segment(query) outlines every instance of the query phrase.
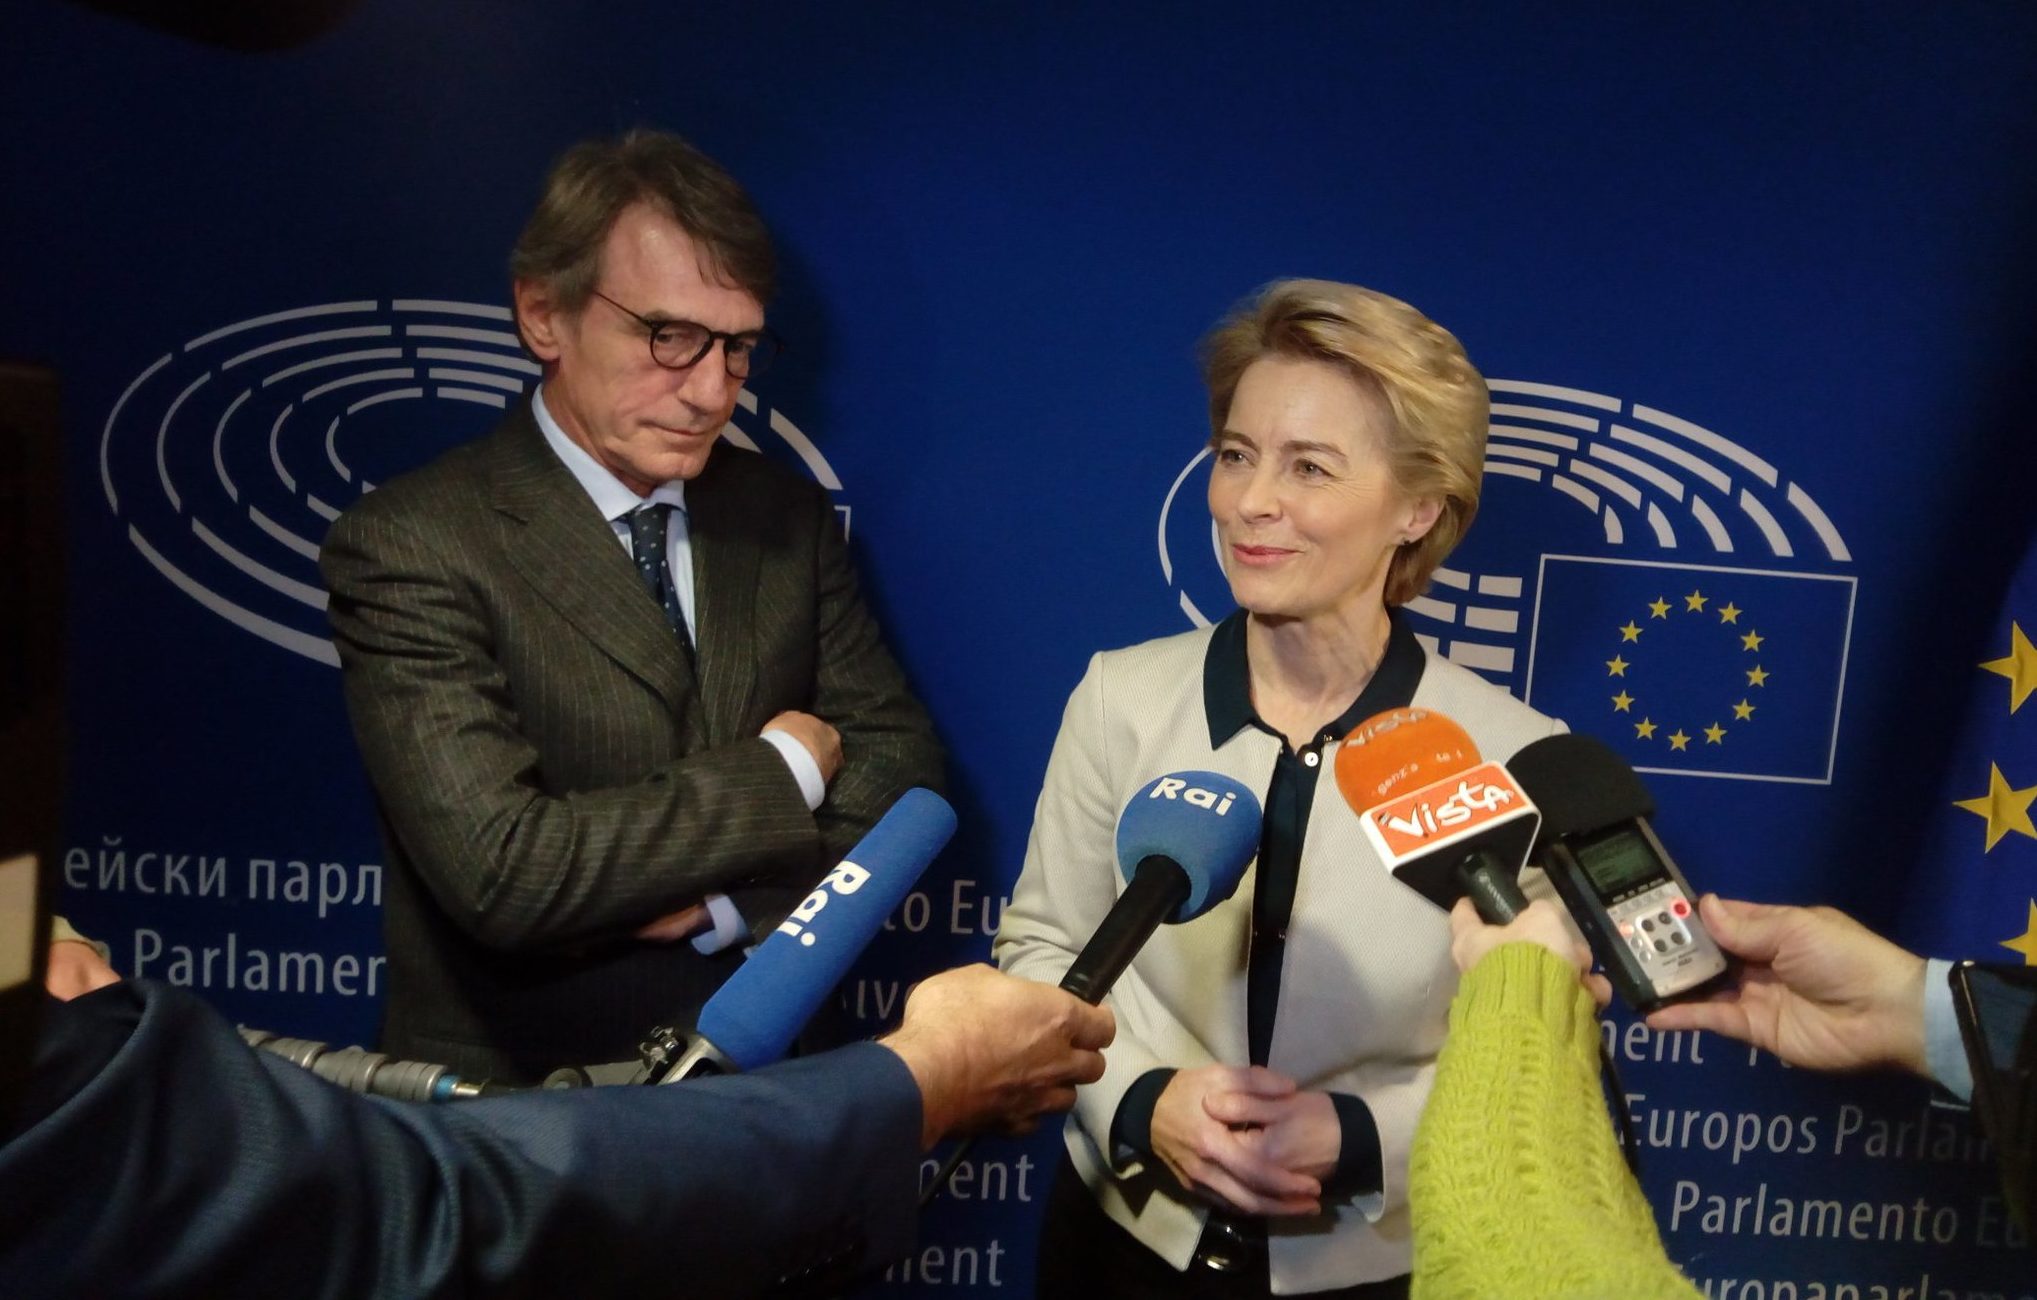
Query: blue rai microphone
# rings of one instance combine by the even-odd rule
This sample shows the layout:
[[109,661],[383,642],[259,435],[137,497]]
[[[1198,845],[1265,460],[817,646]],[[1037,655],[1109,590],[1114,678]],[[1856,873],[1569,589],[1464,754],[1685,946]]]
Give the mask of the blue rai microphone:
[[[1159,925],[1191,920],[1231,897],[1256,853],[1262,825],[1260,803],[1250,790],[1232,778],[1211,772],[1190,770],[1160,776],[1139,790],[1121,811],[1116,832],[1116,855],[1127,886],[1063,976],[1058,987],[1092,1005],[1099,1004]],[[972,1144],[965,1138],[929,1181],[919,1203],[924,1207],[945,1187]]]
[[1257,851],[1262,823],[1260,804],[1250,789],[1231,778],[1209,771],[1182,771],[1159,777],[1136,793],[1120,814],[1116,835],[1118,866],[1128,885],[1064,975],[1059,986],[1092,1004],[1099,1003],[1159,925],[1194,919],[1232,896]]
[[691,1046],[669,1066],[653,1065],[650,1082],[669,1083],[703,1074],[755,1069],[781,1060],[797,1035],[957,829],[956,813],[944,799],[927,789],[910,789],[703,1005]]

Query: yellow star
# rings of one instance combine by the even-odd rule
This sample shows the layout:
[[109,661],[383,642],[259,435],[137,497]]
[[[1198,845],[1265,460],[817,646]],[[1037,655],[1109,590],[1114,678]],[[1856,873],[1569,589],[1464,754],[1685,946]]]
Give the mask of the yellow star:
[[1620,628],[1623,642],[1637,642],[1642,630],[1630,620],[1629,623]]
[[1732,604],[1729,603],[1718,611],[1720,615],[1722,623],[1736,624],[1739,615],[1742,611]]
[[1702,730],[1709,744],[1722,744],[1723,737],[1726,733],[1724,728],[1715,723]]
[[1668,737],[1673,751],[1684,751],[1689,743],[1690,737],[1679,729]]
[[1768,675],[1757,663],[1755,668],[1748,671],[1746,675],[1750,684],[1757,687],[1765,685]]
[[1688,612],[1701,612],[1707,600],[1699,591],[1695,590],[1684,598]]
[[2037,826],[2033,826],[2030,810],[2032,803],[2037,801],[2037,785],[2021,790],[2011,788],[1997,765],[1991,763],[1988,794],[1968,800],[1955,801],[1955,806],[1984,817],[1988,823],[1984,852],[1989,851],[2011,831],[2037,840]]
[[1624,691],[1613,697],[1610,697],[1616,711],[1629,712],[1634,699]]
[[1749,720],[1756,707],[1744,699],[1733,706],[1734,713],[1736,720]]
[[1652,737],[1658,726],[1645,716],[1641,722],[1635,724],[1637,738],[1648,739]]
[[1671,607],[1667,601],[1659,596],[1648,607],[1651,612],[1651,617],[1659,619],[1666,618],[1668,612]]
[[1630,665],[1623,658],[1616,655],[1614,659],[1606,661],[1610,676],[1624,676],[1626,670]]
[[2010,712],[2014,714],[2037,687],[2037,650],[2017,623],[2012,622],[2010,655],[2000,659],[1983,662],[1979,667],[2005,677],[2010,681]]
[[2037,902],[2030,902],[2025,933],[2013,940],[2001,941],[1999,945],[2022,954],[2025,966],[2037,965]]
[[1743,648],[1750,651],[1757,651],[1762,643],[1766,638],[1762,637],[1757,631],[1751,631],[1741,637]]

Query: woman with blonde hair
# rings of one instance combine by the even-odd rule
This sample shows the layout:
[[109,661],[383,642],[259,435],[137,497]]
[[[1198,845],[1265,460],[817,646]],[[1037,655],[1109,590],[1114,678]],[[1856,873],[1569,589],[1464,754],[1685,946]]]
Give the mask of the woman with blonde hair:
[[1318,779],[1354,726],[1386,709],[1413,705],[1445,714],[1465,728],[1485,757],[1499,759],[1562,727],[1421,645],[1402,615],[1476,515],[1488,412],[1487,388],[1454,337],[1405,302],[1350,284],[1294,279],[1269,285],[1219,324],[1203,347],[1212,429],[1208,501],[1236,611],[1214,626],[1094,656],[1068,704],[1046,774],[1023,870],[996,941],[996,958],[1010,972],[1057,981],[1117,897],[1113,828],[1126,799],[1157,774],[1210,769],[1250,786],[1265,809],[1257,858],[1236,896],[1195,921],[1156,933],[1110,995],[1120,1028],[1103,1079],[1082,1089],[1065,1133],[1067,1157],[1047,1207],[1038,1271],[1038,1296],[1405,1296],[1410,1257],[1405,1171],[1456,982],[1445,916],[1390,876],[1333,782]]

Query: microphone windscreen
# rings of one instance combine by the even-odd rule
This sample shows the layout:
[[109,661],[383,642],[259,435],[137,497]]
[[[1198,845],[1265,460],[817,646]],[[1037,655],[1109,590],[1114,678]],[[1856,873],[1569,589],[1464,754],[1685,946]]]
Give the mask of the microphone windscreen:
[[934,792],[916,787],[902,796],[851,851],[756,949],[701,1009],[696,1029],[740,1070],[755,1069],[781,1060],[800,1031],[955,832],[958,819],[949,804]]
[[1505,765],[1543,814],[1539,842],[1605,828],[1627,820],[1653,816],[1655,807],[1648,791],[1629,764],[1604,742],[1588,735],[1565,733],[1538,739],[1517,752]]
[[1190,895],[1168,919],[1172,924],[1191,919],[1230,898],[1257,852],[1262,823],[1261,806],[1251,790],[1235,779],[1209,771],[1190,770],[1171,773],[1148,783],[1127,803],[1117,823],[1116,848],[1121,873],[1130,881],[1143,859],[1158,855],[1180,864],[1191,883]]
[[1335,771],[1338,787],[1351,809],[1361,812],[1385,802],[1401,792],[1424,786],[1478,764],[1481,756],[1475,743],[1455,720],[1430,709],[1408,707],[1389,709],[1359,724],[1344,738],[1336,756]]

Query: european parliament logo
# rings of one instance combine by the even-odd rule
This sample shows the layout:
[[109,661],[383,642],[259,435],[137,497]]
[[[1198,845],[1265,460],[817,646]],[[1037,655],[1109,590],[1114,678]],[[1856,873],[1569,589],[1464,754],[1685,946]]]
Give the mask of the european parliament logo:
[[[125,523],[125,539],[164,579],[212,613],[273,646],[336,667],[316,563],[324,532],[346,506],[382,479],[421,464],[443,449],[484,433],[539,375],[539,366],[523,352],[506,306],[458,301],[398,297],[305,306],[232,322],[197,336],[144,366],[113,404],[101,434],[97,465],[107,508]],[[849,521],[840,480],[813,442],[790,419],[745,389],[724,438],[755,451],[764,442],[795,460],[835,498],[846,531]]]
[[[1725,435],[1657,408],[1609,395],[1528,381],[1494,380],[1480,523],[1406,613],[1429,651],[1466,666],[1580,730],[1608,740],[1640,771],[1796,783],[1829,783],[1836,753],[1856,587],[1844,538],[1810,492],[1760,455]],[[1213,529],[1200,497],[1205,449],[1176,475],[1160,511],[1159,548],[1163,575],[1188,621],[1204,626],[1232,608]]]

